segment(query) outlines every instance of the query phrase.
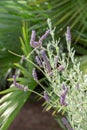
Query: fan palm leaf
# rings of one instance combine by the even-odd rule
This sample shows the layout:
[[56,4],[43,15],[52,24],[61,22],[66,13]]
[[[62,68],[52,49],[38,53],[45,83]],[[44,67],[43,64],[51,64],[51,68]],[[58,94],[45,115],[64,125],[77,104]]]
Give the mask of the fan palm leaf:
[[[30,96],[31,92],[25,92],[17,88],[15,88],[13,84],[10,87],[10,88],[0,92],[0,94],[5,94],[0,100],[0,130],[7,130],[9,126],[16,116],[28,98]],[[19,83],[24,85],[25,86],[27,85],[31,91],[35,88],[37,84],[33,78],[32,75],[33,64],[28,63],[30,62],[25,62],[23,65],[22,62],[20,63],[14,63],[14,65],[19,69],[16,69],[16,76],[18,76],[17,80]],[[22,55],[28,56],[27,55],[31,52],[31,48],[29,44],[28,33],[28,28],[24,23],[23,26],[22,30],[23,34],[21,40]],[[32,61],[32,56],[30,56],[29,59],[30,60]],[[22,77],[20,79],[19,76],[21,73]],[[12,79],[8,79],[11,80],[12,82]]]

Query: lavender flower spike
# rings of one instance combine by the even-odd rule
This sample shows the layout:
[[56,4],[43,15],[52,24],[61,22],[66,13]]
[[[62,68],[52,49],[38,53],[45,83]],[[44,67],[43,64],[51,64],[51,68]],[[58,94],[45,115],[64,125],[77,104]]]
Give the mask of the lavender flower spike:
[[36,34],[34,30],[32,30],[31,38],[30,41],[30,45],[34,48],[35,48],[42,45],[41,44],[41,43],[37,41],[35,41]]
[[20,88],[18,89],[25,91],[23,92],[27,92],[28,91],[28,87],[23,85],[16,82],[16,76],[14,74],[13,78],[13,80],[14,78],[13,83],[16,88]]
[[51,30],[47,30],[43,36],[42,34],[42,37],[38,40],[41,42],[45,39],[47,39],[45,38],[49,35],[50,31]]
[[42,58],[45,63],[47,71],[49,74],[52,72],[50,64],[46,55],[46,54],[45,50],[42,50],[41,53]]
[[44,98],[48,103],[50,99],[49,100],[49,96],[48,96],[46,91],[44,91]]
[[73,130],[65,117],[63,117],[62,120],[63,124],[67,127],[65,128],[68,128],[68,130]]
[[68,25],[66,35],[66,41],[71,43],[71,36],[70,27]]
[[37,74],[35,68],[33,68],[32,75],[35,81],[39,81],[38,80]]
[[42,67],[42,63],[38,55],[37,57],[36,55],[35,59],[37,63],[40,67]]
[[32,30],[31,39],[30,40],[30,44],[33,48],[40,47],[41,47],[42,43],[43,42],[35,41],[36,34],[34,30]]
[[42,44],[41,42],[35,41],[33,42],[32,42],[31,46],[34,48],[39,47],[40,48]]
[[66,100],[66,95],[68,91],[68,89],[65,85],[64,87],[64,83],[62,87],[63,87],[63,90],[60,97],[60,104],[64,106],[67,106],[67,104],[65,100]]
[[36,34],[34,30],[32,30],[31,38],[30,43],[31,47],[35,41]]

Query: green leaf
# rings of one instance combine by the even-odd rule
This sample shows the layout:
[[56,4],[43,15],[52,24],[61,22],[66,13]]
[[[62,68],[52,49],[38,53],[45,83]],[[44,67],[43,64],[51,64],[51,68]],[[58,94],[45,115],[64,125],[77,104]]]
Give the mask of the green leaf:
[[[0,94],[8,93],[0,99],[0,105],[1,103],[0,108],[0,130],[7,130],[9,126],[12,122],[22,107],[30,95],[32,93],[28,92],[25,92],[20,90],[16,88],[10,88],[10,89],[0,92]],[[34,85],[30,87],[33,89],[36,87]]]
[[0,94],[4,94],[12,92],[18,89],[14,88],[16,87],[12,87],[12,88],[1,91],[0,90]]

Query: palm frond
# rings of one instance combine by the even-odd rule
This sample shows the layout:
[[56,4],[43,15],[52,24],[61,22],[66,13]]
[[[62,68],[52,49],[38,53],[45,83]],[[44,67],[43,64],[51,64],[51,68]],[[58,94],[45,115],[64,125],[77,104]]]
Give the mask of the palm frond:
[[[61,37],[61,34],[64,34],[67,26],[70,26],[71,29],[71,32],[72,32],[72,39],[73,39],[73,43],[77,43],[78,42],[78,45],[75,45],[76,46],[76,51],[78,51],[79,52],[79,54],[83,54],[83,53],[87,54],[86,51],[87,50],[87,36],[86,37],[87,29],[86,28],[87,28],[87,22],[86,22],[86,19],[87,19],[86,9],[87,10],[86,8],[87,2],[86,0],[83,0],[83,1],[82,0],[72,1],[71,0],[63,0],[63,1],[60,1],[61,0],[49,1],[49,0],[46,0],[46,1],[50,5],[50,12],[49,11],[47,11],[48,17],[51,18],[52,22],[54,23],[54,26],[56,26],[57,27],[57,32],[56,33],[58,35],[60,34]],[[85,52],[82,51],[80,51],[82,47],[82,50],[85,50]],[[77,48],[80,48],[80,50],[77,50]]]
[[[75,1],[67,0],[59,1],[61,0],[56,0],[52,2],[49,3],[52,5],[51,9],[52,11],[50,15],[53,21],[54,21],[54,25],[57,26],[57,27],[59,30],[60,33],[62,29],[62,32],[65,32],[66,26],[70,26],[72,31],[74,42],[76,39],[76,43],[79,40],[84,47],[84,43],[87,48],[86,38],[87,39],[86,35],[87,29],[86,30],[87,26],[87,21],[86,23],[87,16],[86,11],[87,1],[85,0],[79,0]],[[82,38],[84,42],[85,40],[85,43],[81,42],[80,38],[81,40]]]
[[[1,103],[0,108],[0,116],[1,114],[0,121],[0,129],[3,130],[7,130],[9,126],[17,114],[19,112],[21,108],[24,104],[29,96],[29,93],[25,93],[19,90],[14,90],[14,91],[7,94],[1,99],[0,100],[0,105]],[[7,90],[10,91],[10,90],[11,89]]]
[[[16,116],[28,98],[30,96],[31,92],[25,92],[17,88],[15,88],[13,84],[12,84],[9,89],[5,90],[0,92],[0,94],[5,94],[0,100],[0,130],[7,130],[9,126]],[[24,64],[22,62],[16,63],[15,64],[16,68],[15,75],[18,77],[17,80],[19,83],[25,85],[23,86],[28,86],[30,90],[33,90],[36,86],[37,84],[33,78],[32,75],[33,64],[28,63],[30,62],[25,61]],[[28,33],[28,29],[26,25],[27,24],[23,24],[22,31],[22,39],[21,37],[22,42],[21,44],[22,50],[22,54],[19,58],[23,57],[21,56],[24,55],[25,55],[25,57],[31,52],[31,48],[29,44]],[[33,59],[32,56],[28,58],[32,61]],[[12,79],[8,79],[11,81],[12,81]],[[18,54],[13,53],[16,55]],[[18,76],[22,75],[21,76],[21,77]]]

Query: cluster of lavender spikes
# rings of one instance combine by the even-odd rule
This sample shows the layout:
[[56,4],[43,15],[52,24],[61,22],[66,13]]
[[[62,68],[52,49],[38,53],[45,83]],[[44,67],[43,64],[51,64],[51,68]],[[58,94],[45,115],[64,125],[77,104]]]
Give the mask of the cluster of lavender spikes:
[[[66,37],[67,47],[67,54],[62,51],[60,51],[60,48],[58,44],[59,42],[54,40],[54,30],[52,30],[50,24],[49,26],[50,30],[47,30],[44,35],[42,35],[38,41],[35,41],[36,37],[36,33],[34,30],[32,31],[30,43],[31,47],[33,47],[37,54],[35,58],[36,62],[38,65],[37,69],[38,68],[40,68],[41,72],[43,72],[43,73],[47,79],[49,84],[49,89],[44,88],[44,92],[43,96],[47,103],[46,106],[47,104],[46,108],[53,108],[56,113],[60,112],[61,111],[63,115],[64,115],[66,111],[66,119],[64,116],[62,119],[63,124],[65,125],[68,130],[87,130],[87,125],[86,127],[87,119],[87,95],[87,87],[87,75],[83,75],[83,74],[80,70],[80,65],[74,57],[75,52],[74,52],[72,47],[71,49],[71,36],[70,29],[71,28],[67,27]],[[25,92],[29,90],[28,87],[27,87],[16,82],[16,76],[13,76],[13,85],[21,90],[25,91]],[[47,43],[47,47],[45,49],[43,46],[42,42],[45,40],[50,33],[52,37],[52,41]],[[38,77],[36,72],[36,68],[34,68],[32,72],[32,75],[35,81],[39,83]],[[26,60],[26,56],[25,58],[23,55],[22,60]],[[72,64],[72,67],[70,67],[70,64]],[[54,50],[51,49],[55,48],[54,49]],[[54,51],[55,49],[55,53]],[[84,126],[85,124],[85,128]]]
[[[45,38],[46,40],[46,38],[50,32],[50,30],[47,30],[44,35],[42,35],[38,42],[35,42],[35,33],[36,35],[35,31],[32,31],[31,40],[30,41],[30,45],[34,48],[38,47],[40,50],[41,57],[37,55],[35,58],[36,61],[39,66],[39,67],[43,67],[43,62],[44,62],[47,72],[47,74],[48,72],[51,77],[52,73],[52,72],[50,64],[46,54],[45,49],[40,48],[42,47],[42,43]],[[36,72],[34,67],[32,74],[32,75],[35,81],[36,80],[37,82],[38,77],[36,76]]]
[[42,36],[39,40],[40,41],[35,41],[36,35],[36,33],[33,29],[31,37],[30,44],[33,48],[39,47],[40,48],[44,39],[46,39],[46,38],[50,32],[50,30],[46,31],[47,32],[43,35]]
[[[30,41],[30,45],[34,48],[38,47],[40,51],[40,55],[42,56],[36,56],[35,59],[37,63],[39,66],[39,67],[43,67],[43,61],[44,63],[47,74],[51,77],[53,76],[53,74],[51,66],[47,56],[46,53],[45,49],[41,48],[42,45],[42,42],[47,36],[50,32],[50,30],[47,30],[49,31],[45,31],[47,32],[42,36],[38,42],[38,44],[36,44],[35,39],[35,33],[36,35],[35,31],[32,31],[31,40]],[[68,104],[65,102],[65,98],[67,93],[67,88],[64,88],[63,86],[63,91],[60,97],[60,104],[65,106]],[[59,57],[57,56],[55,56],[54,60],[55,68],[56,68],[60,71],[58,72],[62,72],[65,68],[61,63],[59,66],[57,66]],[[35,68],[33,68],[32,75],[34,79],[34,80],[38,81],[38,78]],[[46,101],[50,101],[49,97],[46,91],[44,91],[44,98]],[[68,38],[68,33],[67,36]],[[41,44],[39,44],[40,42]]]
[[[87,102],[84,98],[84,103],[83,102],[84,95],[86,95],[86,93],[84,93],[84,89],[86,89],[87,83],[87,78],[85,78],[80,70],[80,65],[74,57],[75,52],[73,50],[71,47],[71,36],[70,29],[71,28],[67,27],[66,37],[68,56],[62,50],[60,54],[58,42],[56,40],[54,44],[54,33],[51,29],[51,27],[50,26],[50,31],[48,30],[40,39],[37,44],[33,41],[35,41],[35,36],[32,35],[36,35],[32,33],[30,45],[34,48],[38,47],[36,52],[37,54],[36,58],[35,59],[39,67],[43,69],[41,70],[44,71],[46,77],[49,82],[50,90],[49,92],[44,91],[44,98],[47,102],[48,109],[49,108],[52,108],[51,107],[58,112],[62,111],[64,115],[65,111],[67,113],[67,120],[66,119],[66,118],[62,118],[62,120],[64,124],[68,129],[69,130],[80,130],[86,130],[87,127],[84,129],[83,126],[84,128],[83,124],[85,124],[85,112],[83,116],[82,113],[83,113],[82,109],[83,107],[85,111],[86,109],[85,105],[80,108],[77,106],[80,106],[81,102],[83,104],[86,104]],[[49,33],[50,33],[52,37],[52,41],[47,43],[47,47],[45,49],[42,45],[43,40],[47,37]],[[33,78],[37,81],[38,79],[35,71],[33,71]],[[52,50],[52,48],[55,48],[55,54]],[[70,68],[70,64],[72,64],[72,68]],[[68,121],[67,121],[68,119],[70,123],[69,125]],[[48,106],[50,105],[50,107]],[[80,116],[82,115],[82,117]],[[75,118],[76,116],[76,120]],[[79,123],[80,121],[80,125]],[[51,103],[51,106],[50,104]],[[81,120],[80,118],[81,117]],[[81,123],[82,122],[84,123]]]

